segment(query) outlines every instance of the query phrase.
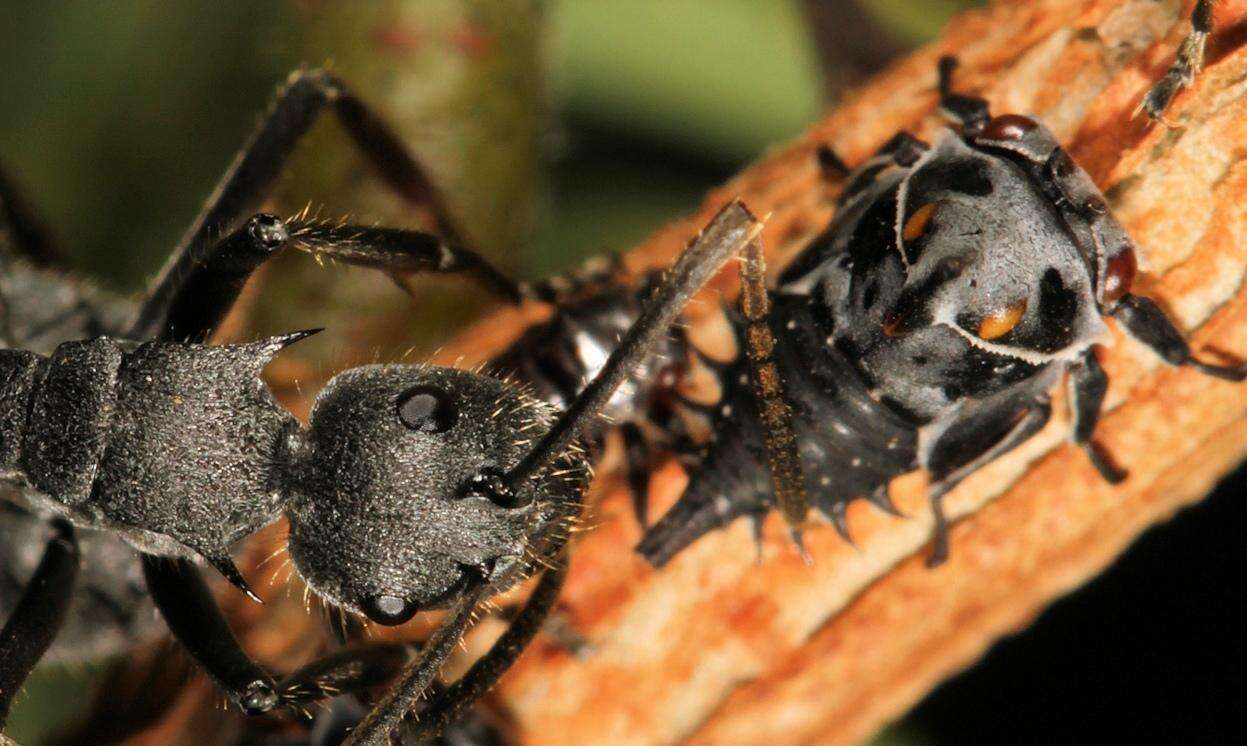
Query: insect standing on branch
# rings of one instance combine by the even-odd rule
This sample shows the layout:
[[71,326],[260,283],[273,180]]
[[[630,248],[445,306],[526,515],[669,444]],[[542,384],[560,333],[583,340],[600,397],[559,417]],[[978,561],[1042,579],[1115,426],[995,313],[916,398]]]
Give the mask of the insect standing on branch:
[[[253,272],[287,247],[394,273],[465,272],[510,302],[535,294],[447,236],[462,237],[423,171],[381,121],[334,78],[320,72],[294,74],[266,120],[223,179],[128,324],[107,323],[87,305],[91,333],[61,341],[45,353],[27,348],[29,329],[30,292],[4,297],[6,327],[14,331],[0,351],[0,473],[17,488],[23,514],[47,520],[46,543],[41,560],[0,632],[0,725],[27,674],[53,642],[75,598],[80,528],[119,537],[139,552],[147,590],[173,634],[242,711],[258,714],[385,682],[401,667],[400,680],[351,734],[352,743],[384,743],[434,682],[441,665],[485,600],[537,572],[542,580],[497,644],[460,680],[424,705],[416,737],[431,737],[484,693],[527,645],[556,599],[565,568],[565,546],[591,472],[582,437],[637,366],[650,358],[689,299],[762,227],[739,202],[727,205],[656,284],[602,367],[562,411],[511,381],[462,370],[419,365],[370,365],[334,376],[317,398],[306,428],[276,402],[258,375],[276,352],[314,332],[299,332],[245,344],[205,345]],[[400,625],[421,610],[447,608],[451,611],[413,662],[397,644],[348,648],[277,680],[252,661],[236,640],[199,572],[198,563],[210,564],[243,593],[259,600],[229,555],[231,546],[283,514],[290,521],[289,552],[298,574],[329,604],[382,625]],[[360,150],[395,190],[416,205],[432,209],[442,238],[418,231],[320,223],[250,213],[262,201],[298,141],[326,106],[336,113]],[[5,266],[48,264],[32,222],[9,210],[4,231],[15,244]],[[8,191],[3,204],[21,203]]]
[[[942,499],[962,479],[1037,433],[1049,420],[1051,392],[1064,378],[1073,415],[1072,437],[1108,482],[1119,482],[1127,473],[1093,439],[1108,383],[1095,349],[1107,340],[1106,316],[1173,365],[1186,365],[1232,382],[1245,380],[1247,366],[1214,364],[1195,357],[1181,334],[1155,302],[1131,292],[1139,263],[1134,246],[1095,185],[1038,120],[1011,113],[992,117],[984,100],[954,92],[951,77],[956,61],[943,58],[937,76],[941,112],[955,123],[930,145],[903,131],[851,172],[829,148],[819,154],[826,173],[845,184],[832,224],[785,268],[769,298],[775,376],[741,360],[722,371],[723,392],[708,447],[693,468],[689,485],[676,505],[645,535],[638,549],[650,562],[661,566],[696,538],[745,514],[759,521],[776,505],[796,531],[807,499],[847,538],[846,508],[859,498],[895,513],[887,492],[891,478],[921,468],[930,474],[929,496],[935,524],[931,565],[943,561],[949,548]],[[1201,1],[1173,68],[1144,97],[1139,108],[1156,120],[1198,69],[1211,20],[1211,2]],[[759,391],[782,386],[795,435],[776,438],[778,414]],[[746,350],[758,346],[748,295],[737,334]]]
[[[809,505],[823,511],[846,535],[845,508],[860,497],[892,511],[885,487],[891,477],[920,467],[931,471],[937,562],[946,552],[941,497],[967,474],[1030,437],[1048,419],[1050,390],[1066,376],[1075,412],[1074,438],[1108,480],[1124,474],[1091,440],[1107,382],[1094,354],[1109,315],[1169,361],[1240,381],[1244,370],[1201,362],[1154,303],[1129,292],[1137,268],[1134,250],[1096,188],[1038,121],[1015,115],[990,116],[985,101],[953,92],[950,60],[939,71],[940,105],[959,124],[930,145],[903,132],[851,173],[829,149],[820,154],[826,170],[847,184],[834,222],[766,290],[755,221],[737,204],[721,213],[669,276],[653,275],[641,291],[602,279],[530,285],[507,278],[473,252],[436,189],[388,128],[338,81],[320,72],[298,73],[177,249],[149,295],[127,320],[117,303],[49,271],[57,261],[13,190],[0,177],[0,232],[7,241],[0,280],[0,467],[16,491],[0,516],[8,597],[0,599],[0,724],[20,685],[62,626],[68,636],[95,612],[76,612],[87,596],[115,598],[100,627],[124,642],[143,615],[145,586],[173,632],[237,705],[255,714],[389,681],[407,660],[400,646],[349,648],[277,680],[246,657],[195,567],[203,559],[248,595],[253,592],[228,555],[232,544],[284,513],[291,521],[290,554],[297,570],[325,601],[383,624],[400,624],[425,608],[450,608],[449,615],[385,700],[355,731],[356,742],[382,742],[416,706],[421,717],[407,735],[429,738],[489,688],[536,632],[558,595],[566,560],[564,546],[590,472],[584,447],[604,433],[598,412],[620,423],[642,523],[649,448],[671,448],[691,466],[692,480],[679,504],[646,534],[639,551],[660,565],[697,537],[744,514],[760,518],[777,505],[798,537]],[[553,320],[533,327],[493,364],[528,386],[457,370],[416,366],[370,366],[341,373],[320,394],[307,430],[276,404],[257,376],[269,358],[303,333],[242,345],[204,346],[251,273],[287,246],[395,273],[466,272],[507,301],[534,299],[555,305]],[[437,234],[253,216],[295,145],[324,108],[332,109],[371,165],[400,196],[433,214]],[[716,373],[724,395],[714,408],[681,398],[679,380],[699,357],[683,334],[666,329],[692,292],[741,245],[746,245],[740,315],[731,318],[744,358],[724,365],[702,358]],[[538,570],[543,577],[502,638],[461,680],[418,705],[472,615],[489,596]],[[1198,70],[1211,23],[1211,2],[1201,0],[1174,66],[1139,104],[1156,120]],[[709,416],[714,438],[701,450],[681,426],[682,408]],[[128,545],[141,550],[142,584],[124,559],[97,579],[90,556],[123,556]],[[68,299],[48,313],[49,287]],[[30,580],[18,599],[16,578]]]

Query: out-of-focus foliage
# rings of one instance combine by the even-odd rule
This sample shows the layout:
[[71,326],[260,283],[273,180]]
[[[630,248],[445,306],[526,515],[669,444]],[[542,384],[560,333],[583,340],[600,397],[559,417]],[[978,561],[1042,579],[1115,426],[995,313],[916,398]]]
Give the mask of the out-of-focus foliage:
[[868,0],[866,4],[881,25],[910,44],[915,46],[930,40],[947,19],[959,10],[979,4],[965,0]]
[[253,122],[260,102],[267,101],[282,64],[270,39],[282,16],[279,7],[240,0],[170,3],[11,2],[0,3],[0,159],[23,184],[82,268],[130,287],[157,268],[161,249],[176,240]]
[[[578,177],[582,160],[606,167],[606,193],[614,166],[644,169],[643,160],[659,161],[642,214],[650,227],[667,182],[725,174],[772,143],[795,134],[822,106],[812,43],[807,37],[799,3],[770,0],[638,0],[624,4],[585,0],[395,0],[355,4],[292,0],[258,3],[241,0],[186,0],[175,4],[144,0],[115,4],[2,0],[0,4],[0,160],[17,174],[80,265],[122,287],[134,288],[151,273],[192,216],[287,72],[299,65],[330,65],[403,122],[404,137],[433,164],[480,243],[531,260],[540,245],[539,267],[568,266],[582,250],[626,246],[636,230],[618,239],[578,218],[590,230],[574,235],[559,224],[562,168]],[[357,170],[360,165],[337,137],[314,138],[281,194],[295,204],[333,192],[309,161],[334,174]],[[891,30],[914,38],[930,35],[961,0],[870,0],[867,4]],[[326,210],[389,216],[395,208],[370,185],[349,204],[327,204]],[[594,200],[613,229],[628,206]],[[674,209],[688,208],[689,191],[681,186],[671,193]],[[533,188],[534,180],[554,169],[553,191]],[[541,232],[531,237],[535,210]]]
[[623,129],[678,149],[718,159],[737,161],[752,158],[760,148],[789,137],[815,118],[822,106],[821,87],[813,44],[806,33],[800,4],[758,0],[730,0],[716,3],[710,13],[704,0],[631,0],[627,3],[559,2],[552,18],[558,58],[569,63],[554,68],[563,103],[569,115]]

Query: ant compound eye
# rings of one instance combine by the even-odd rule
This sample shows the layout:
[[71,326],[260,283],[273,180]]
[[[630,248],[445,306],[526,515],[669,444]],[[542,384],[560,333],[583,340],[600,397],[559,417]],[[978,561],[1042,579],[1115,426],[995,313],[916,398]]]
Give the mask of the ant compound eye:
[[373,622],[388,626],[394,626],[405,623],[412,618],[419,609],[418,604],[396,596],[381,594],[364,599],[361,605],[362,612]]
[[276,250],[285,244],[289,238],[289,232],[284,222],[276,216],[269,214],[261,214],[253,217],[248,224],[248,230],[251,236],[261,243],[267,249]]
[[1035,129],[1038,125],[1033,119],[1017,114],[1006,114],[992,118],[977,139],[1006,142],[1021,140],[1025,135]]
[[1129,292],[1138,269],[1137,258],[1133,248],[1126,247],[1108,260],[1106,270],[1103,287],[1103,303],[1114,303]]
[[430,386],[422,386],[407,391],[399,398],[397,412],[399,418],[405,426],[417,432],[432,433],[446,432],[456,424],[458,417],[458,410],[448,393],[438,388]]
[[983,340],[992,340],[1003,336],[1014,329],[1021,320],[1027,307],[1027,302],[1024,298],[1022,301],[985,317],[980,321],[976,335]]

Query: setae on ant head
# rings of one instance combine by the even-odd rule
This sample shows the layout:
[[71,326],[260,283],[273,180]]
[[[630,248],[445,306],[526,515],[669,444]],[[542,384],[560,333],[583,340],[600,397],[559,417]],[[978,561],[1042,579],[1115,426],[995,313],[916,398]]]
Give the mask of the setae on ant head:
[[419,611],[446,606],[466,590],[484,585],[500,590],[520,579],[564,537],[579,508],[579,497],[590,475],[586,457],[575,443],[546,471],[512,488],[504,475],[516,466],[554,422],[557,410],[509,382],[462,370],[427,366],[372,365],[346,371],[329,382],[314,404],[307,436],[295,455],[291,494],[289,552],[301,576],[325,599],[385,625],[402,624]]

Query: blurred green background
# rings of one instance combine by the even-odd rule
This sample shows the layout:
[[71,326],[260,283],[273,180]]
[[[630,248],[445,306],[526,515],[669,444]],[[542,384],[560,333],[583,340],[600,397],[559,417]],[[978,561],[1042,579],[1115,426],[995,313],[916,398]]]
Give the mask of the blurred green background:
[[[117,2],[0,0],[0,162],[42,214],[72,266],[120,292],[135,293],[154,274],[291,69],[327,65],[382,111],[436,176],[471,238],[501,264],[532,278],[570,268],[589,255],[626,249],[668,219],[695,209],[703,193],[773,145],[799,133],[838,92],[903,49],[930,37],[965,0],[870,0],[860,3],[769,0],[385,0],[374,2],[203,0]],[[357,361],[335,358],[347,342],[385,357],[410,347],[424,354],[488,306],[484,298],[454,281],[424,282],[418,302],[406,299],[377,273],[320,268],[296,256],[274,266],[255,311],[260,332],[336,324],[316,342],[334,367]],[[329,116],[300,149],[274,199],[274,208],[289,213],[309,204],[327,216],[414,226],[415,218],[372,180]],[[89,672],[77,669],[68,676],[46,672],[34,679],[14,713],[11,732],[30,745],[88,701]],[[405,329],[376,331],[368,321],[410,302],[413,322]],[[813,28],[824,28],[826,56],[820,56]]]

